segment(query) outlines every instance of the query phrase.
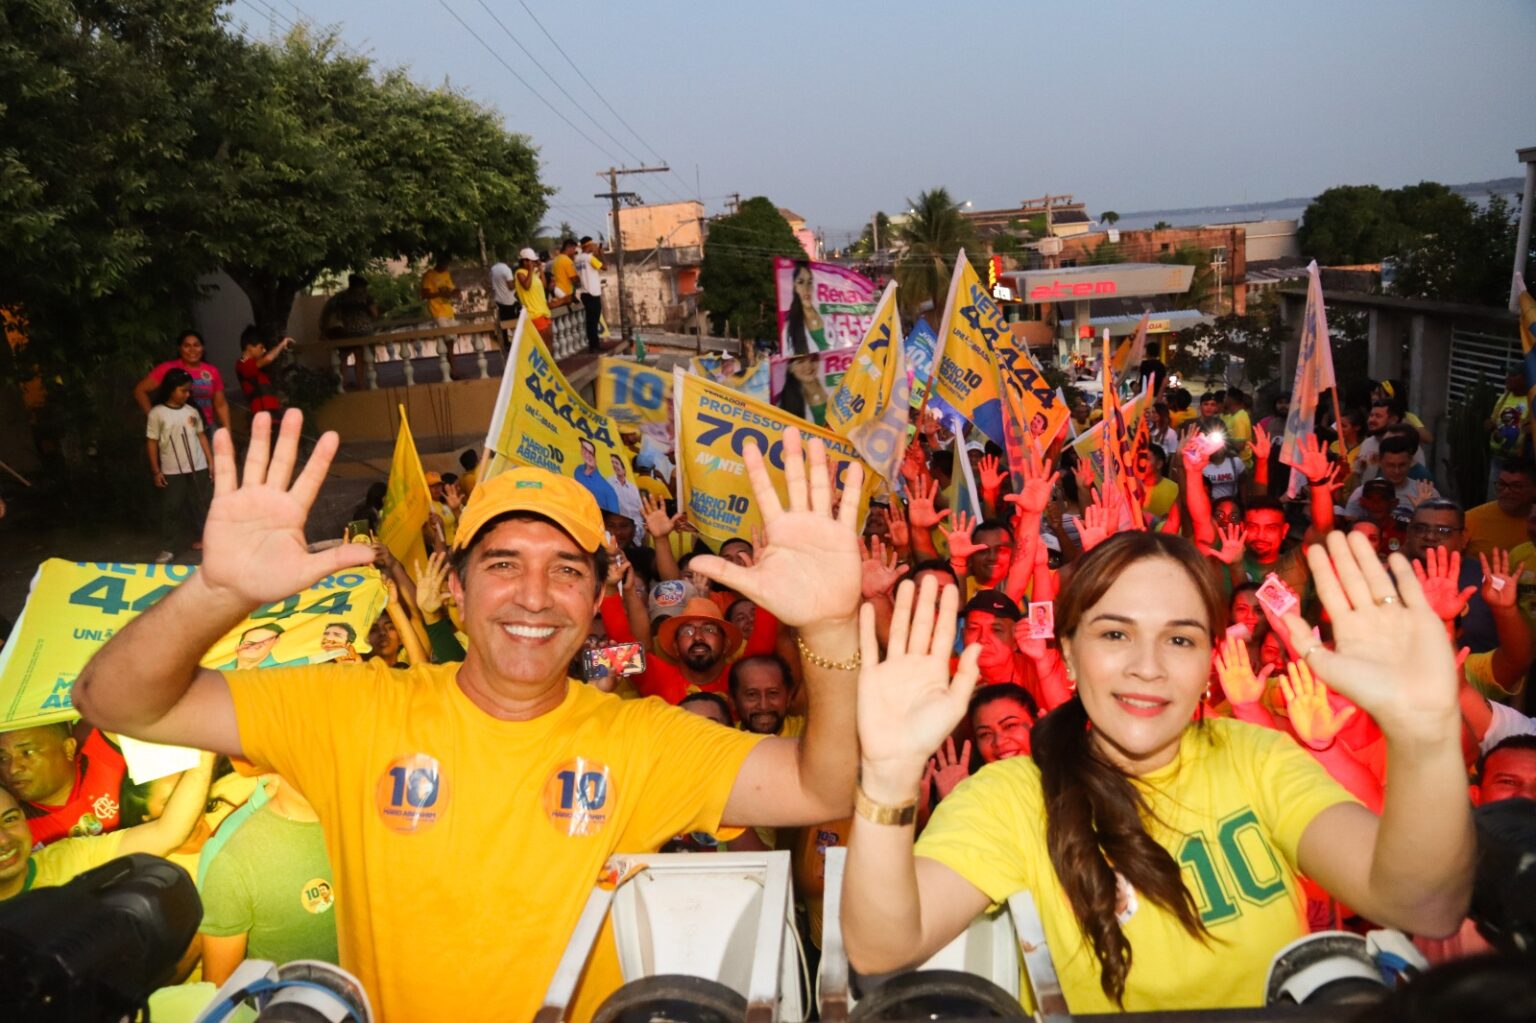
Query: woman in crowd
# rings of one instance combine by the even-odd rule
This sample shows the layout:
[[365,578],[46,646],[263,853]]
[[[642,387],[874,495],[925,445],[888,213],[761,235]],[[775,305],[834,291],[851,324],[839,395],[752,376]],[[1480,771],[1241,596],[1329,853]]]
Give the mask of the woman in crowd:
[[862,767],[841,917],[850,963],[862,973],[883,973],[923,961],[958,935],[979,912],[1021,890],[1032,891],[1069,1007],[1074,1012],[1261,1006],[1269,963],[1278,949],[1307,933],[1299,875],[1304,873],[1373,922],[1437,936],[1459,927],[1470,894],[1474,841],[1459,742],[1456,665],[1446,634],[1405,559],[1393,557],[1390,576],[1364,541],[1334,533],[1307,553],[1319,596],[1333,625],[1334,647],[1328,649],[1294,613],[1284,623],[1305,660],[1379,724],[1390,746],[1390,794],[1380,818],[1360,805],[1284,733],[1194,714],[1209,684],[1213,645],[1223,632],[1226,605],[1213,573],[1191,543],[1168,533],[1119,533],[1086,555],[1056,604],[1056,630],[1077,695],[1042,719],[1032,734],[1033,755],[990,764],[941,803],[915,849],[909,823],[929,756],[961,718],[976,679],[978,648],[967,648],[951,681],[956,594],[901,584],[885,658],[874,638],[872,614],[864,612],[859,714]]

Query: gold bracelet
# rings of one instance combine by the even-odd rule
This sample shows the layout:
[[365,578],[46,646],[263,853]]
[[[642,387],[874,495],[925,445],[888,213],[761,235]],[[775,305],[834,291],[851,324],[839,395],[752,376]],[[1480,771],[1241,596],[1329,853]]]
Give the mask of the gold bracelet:
[[844,661],[833,661],[825,658],[811,651],[797,632],[796,639],[797,647],[804,658],[812,664],[825,669],[837,671],[855,671],[861,666],[861,651],[856,651],[852,658]]
[[917,800],[898,806],[889,806],[875,802],[867,795],[860,784],[856,786],[855,803],[855,813],[874,824],[902,826],[912,824],[915,820]]

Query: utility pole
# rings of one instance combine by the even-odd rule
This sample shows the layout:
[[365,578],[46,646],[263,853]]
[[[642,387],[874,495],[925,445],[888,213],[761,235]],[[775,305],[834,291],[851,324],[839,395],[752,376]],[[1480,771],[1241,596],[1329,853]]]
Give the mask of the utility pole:
[[739,210],[740,202],[740,192],[730,193],[730,197],[725,204],[729,212],[733,214]]
[[632,192],[620,192],[617,187],[617,179],[621,175],[670,172],[670,166],[659,167],[621,168],[610,167],[605,171],[596,172],[598,177],[608,179],[609,191],[605,193],[598,193],[593,197],[609,199],[611,203],[612,229],[615,240],[616,261],[616,275],[619,311],[619,326],[621,343],[629,341],[629,332],[624,285],[624,271],[625,267],[624,242],[619,220],[620,200],[634,204],[639,204],[639,194]]

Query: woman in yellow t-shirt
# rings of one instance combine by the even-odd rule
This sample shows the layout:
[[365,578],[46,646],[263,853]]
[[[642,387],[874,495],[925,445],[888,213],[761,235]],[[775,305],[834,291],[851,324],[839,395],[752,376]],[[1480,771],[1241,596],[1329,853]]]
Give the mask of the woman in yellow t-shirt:
[[1218,584],[1190,541],[1164,533],[1118,533],[1086,556],[1056,604],[1055,626],[1076,695],[1036,724],[1032,756],[988,764],[941,803],[914,851],[910,821],[928,756],[961,718],[977,675],[978,647],[967,647],[952,682],[948,668],[958,596],[946,590],[935,620],[935,583],[926,581],[915,602],[910,582],[898,590],[888,652],[881,662],[870,611],[863,611],[858,711],[862,766],[842,902],[843,935],[851,964],[862,973],[884,973],[923,961],[962,932],[979,913],[1024,889],[1032,892],[1069,1009],[1074,1013],[1263,1005],[1268,964],[1283,946],[1307,933],[1298,875],[1303,873],[1371,920],[1423,934],[1444,935],[1458,928],[1470,897],[1474,839],[1460,750],[1455,655],[1406,560],[1394,554],[1389,575],[1364,539],[1335,533],[1307,553],[1320,598],[1333,624],[1336,649],[1324,648],[1297,614],[1284,621],[1304,660],[1378,722],[1389,742],[1388,804],[1380,819],[1356,802],[1285,734],[1231,720],[1193,720],[1209,680],[1213,640],[1222,634],[1225,609]]

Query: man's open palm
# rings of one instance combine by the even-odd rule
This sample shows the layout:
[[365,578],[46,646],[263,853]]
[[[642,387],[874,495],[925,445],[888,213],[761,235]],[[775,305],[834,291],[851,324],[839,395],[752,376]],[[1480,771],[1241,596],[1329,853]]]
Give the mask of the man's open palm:
[[853,620],[860,604],[862,571],[857,518],[863,482],[862,463],[854,462],[846,469],[840,501],[834,513],[834,492],[825,449],[820,439],[813,439],[805,452],[797,429],[785,433],[783,451],[788,507],[784,507],[777,495],[760,452],[750,444],[742,455],[768,541],[753,566],[743,567],[715,556],[701,556],[690,563],[697,571],[748,598],[786,624],[796,627],[842,619]]
[[253,417],[251,438],[241,481],[237,479],[233,443],[227,430],[219,430],[214,437],[214,494],[204,533],[204,557],[200,572],[208,585],[238,595],[253,605],[279,600],[302,590],[331,573],[368,564],[374,559],[371,547],[360,544],[347,544],[310,554],[304,532],[305,521],[339,443],[335,432],[324,433],[300,475],[290,484],[297,457],[303,415],[295,409],[286,412],[275,447],[271,442],[271,416],[264,412]]

